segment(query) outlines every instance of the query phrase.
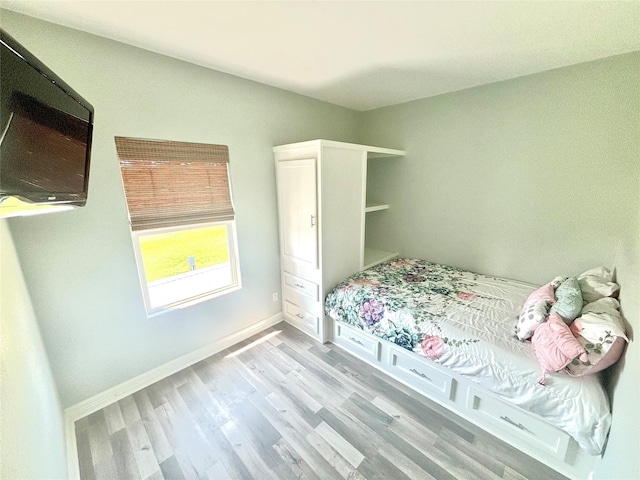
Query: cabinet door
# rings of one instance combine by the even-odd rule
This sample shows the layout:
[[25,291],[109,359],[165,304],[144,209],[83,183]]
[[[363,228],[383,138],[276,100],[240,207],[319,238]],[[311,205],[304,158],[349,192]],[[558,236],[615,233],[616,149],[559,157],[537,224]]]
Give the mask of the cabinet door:
[[283,249],[283,254],[297,262],[313,268],[318,268],[318,238],[317,197],[317,172],[315,159],[303,159],[305,160],[281,161],[277,163],[278,189],[280,208]]

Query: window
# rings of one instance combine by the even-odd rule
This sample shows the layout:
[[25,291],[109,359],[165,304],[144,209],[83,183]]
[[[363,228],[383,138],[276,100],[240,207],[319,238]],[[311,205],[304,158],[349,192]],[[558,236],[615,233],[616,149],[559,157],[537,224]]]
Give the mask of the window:
[[130,221],[134,249],[146,308],[149,315],[203,301],[241,288],[234,212],[228,172],[229,158],[227,146],[156,140],[149,140],[115,137],[116,147],[119,159]]

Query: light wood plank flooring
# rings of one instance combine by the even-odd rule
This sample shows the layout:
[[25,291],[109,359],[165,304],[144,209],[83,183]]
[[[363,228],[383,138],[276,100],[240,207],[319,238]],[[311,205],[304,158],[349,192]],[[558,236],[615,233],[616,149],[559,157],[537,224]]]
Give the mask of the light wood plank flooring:
[[[76,422],[76,430],[80,472],[83,480],[178,479],[345,479],[349,480],[378,479],[559,479],[564,477],[353,357],[332,344],[319,344],[286,324],[282,323],[231,348],[146,388]],[[233,357],[224,357],[278,329],[279,334]]]

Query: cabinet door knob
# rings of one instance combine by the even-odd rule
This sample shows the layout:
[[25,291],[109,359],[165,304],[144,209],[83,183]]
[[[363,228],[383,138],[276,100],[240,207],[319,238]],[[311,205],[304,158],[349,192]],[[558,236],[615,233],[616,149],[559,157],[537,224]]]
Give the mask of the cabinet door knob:
[[315,226],[315,215],[311,215],[310,217],[311,223],[311,227]]

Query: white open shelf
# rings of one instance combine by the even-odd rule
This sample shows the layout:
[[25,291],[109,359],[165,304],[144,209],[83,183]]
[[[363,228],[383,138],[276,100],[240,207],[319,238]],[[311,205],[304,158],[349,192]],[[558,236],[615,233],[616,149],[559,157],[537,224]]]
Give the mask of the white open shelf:
[[371,203],[366,205],[365,209],[365,213],[375,212],[376,211],[385,210],[389,208],[388,204]]
[[363,269],[369,268],[376,265],[392,259],[398,256],[400,254],[397,252],[391,252],[370,248],[366,247],[364,250],[364,264]]

